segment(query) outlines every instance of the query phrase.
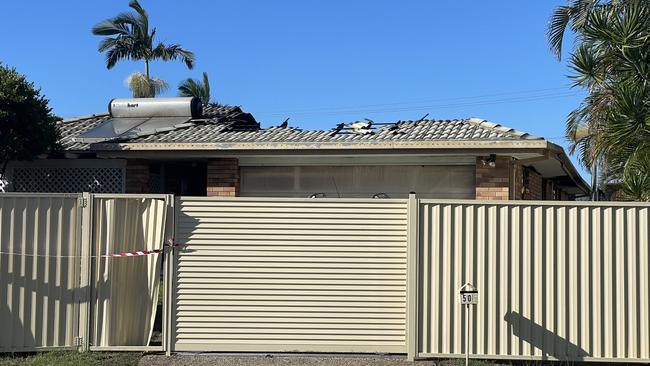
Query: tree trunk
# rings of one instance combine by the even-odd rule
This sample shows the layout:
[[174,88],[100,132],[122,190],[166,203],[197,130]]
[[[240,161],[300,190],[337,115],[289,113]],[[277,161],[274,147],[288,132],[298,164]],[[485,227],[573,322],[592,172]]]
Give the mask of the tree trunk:
[[149,87],[149,97],[153,98],[154,96],[155,98],[155,91],[153,86],[151,83],[149,72],[149,60],[147,59],[145,59],[145,74],[147,83]]

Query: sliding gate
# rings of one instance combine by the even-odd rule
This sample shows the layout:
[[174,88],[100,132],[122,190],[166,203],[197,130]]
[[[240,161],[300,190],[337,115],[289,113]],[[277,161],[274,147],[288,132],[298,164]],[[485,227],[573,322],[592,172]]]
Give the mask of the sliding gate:
[[406,352],[407,224],[407,200],[387,199],[237,199],[182,197],[176,203],[176,241],[187,245],[186,251],[177,251],[174,302],[172,351],[330,352]]

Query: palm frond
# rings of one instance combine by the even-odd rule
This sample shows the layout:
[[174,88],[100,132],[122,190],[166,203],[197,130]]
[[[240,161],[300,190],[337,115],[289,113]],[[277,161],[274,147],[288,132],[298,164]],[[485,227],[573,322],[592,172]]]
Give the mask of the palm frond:
[[136,12],[140,17],[144,19],[148,19],[148,15],[146,11],[141,5],[138,0],[131,0],[129,3],[129,7],[136,11]]
[[107,69],[110,69],[114,67],[118,61],[122,60],[131,59],[131,54],[128,48],[120,47],[114,47],[106,51],[106,57],[105,55]]
[[114,19],[109,19],[100,22],[93,26],[92,31],[94,35],[108,36],[117,35],[128,35],[130,31],[126,23],[117,23],[112,20]]
[[590,90],[604,81],[603,71],[601,68],[601,60],[599,60],[596,52],[587,45],[583,44],[574,51],[569,62],[569,67],[573,72],[573,74],[569,76],[573,81],[573,86],[582,86]]
[[162,79],[155,77],[148,78],[145,74],[139,72],[135,72],[129,75],[125,81],[132,93],[133,97],[138,98],[151,98],[165,91],[169,88],[168,84]]
[[[153,38],[153,34],[150,34],[149,29],[149,19],[148,15],[146,11],[140,4],[137,0],[131,0],[128,5],[136,12],[137,16],[133,15],[134,18],[137,19],[137,27],[136,32],[140,39]],[[151,48],[152,41],[148,42],[148,47]]]
[[561,54],[564,35],[567,28],[571,20],[571,8],[568,6],[560,6],[554,10],[554,11],[550,18],[547,32],[547,36],[550,48],[557,58],[561,60]]
[[551,51],[560,61],[563,44],[563,40],[568,27],[575,32],[579,32],[582,28],[594,8],[602,7],[599,0],[572,0],[568,5],[558,6],[553,12],[549,20],[547,31],[547,37]]
[[194,97],[199,98],[204,105],[210,104],[210,86],[208,76],[206,72],[203,72],[203,81],[198,81],[192,78],[188,78],[181,83],[178,88],[178,95],[185,97]]
[[203,86],[204,94],[202,100],[206,101],[203,103],[207,104],[209,103],[211,98],[210,85],[208,76],[207,72],[203,72],[202,74],[203,78]]
[[623,191],[626,198],[627,199],[638,201],[650,201],[650,152],[647,143],[638,147],[630,156],[623,168]]
[[159,58],[165,61],[179,59],[184,62],[189,69],[193,68],[195,60],[194,54],[190,51],[183,49],[180,45],[174,44],[167,46],[160,42],[154,49],[152,54],[155,58]]
[[201,93],[199,90],[200,88],[193,78],[188,78],[180,84],[178,88],[179,96],[184,97],[199,97]]

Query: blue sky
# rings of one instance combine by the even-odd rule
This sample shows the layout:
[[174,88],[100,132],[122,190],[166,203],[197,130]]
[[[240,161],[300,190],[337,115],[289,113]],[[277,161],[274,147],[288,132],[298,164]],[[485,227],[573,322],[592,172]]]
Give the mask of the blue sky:
[[[195,70],[188,70],[181,62],[153,63],[151,73],[166,80],[172,86],[166,95],[173,96],[180,81],[188,77],[199,77],[203,70],[209,73],[214,99],[222,103],[238,105],[250,112],[265,126],[276,124],[290,116],[290,124],[306,128],[330,128],[339,122],[368,118],[378,121],[417,119],[427,113],[434,119],[480,117],[543,137],[567,147],[563,134],[566,115],[579,104],[582,93],[570,88],[566,63],[557,61],[548,50],[545,35],[549,14],[565,0],[525,1],[518,0],[482,1],[337,1],[206,1],[182,2],[142,0],[161,41],[180,44],[197,55]],[[106,69],[103,56],[96,51],[100,38],[90,34],[90,28],[99,21],[128,9],[127,1],[5,1],[0,14],[0,61],[16,68],[41,87],[57,114],[66,117],[105,112],[110,98],[130,96],[123,80],[133,71],[142,71],[143,65],[137,62],[124,62],[110,70]]]

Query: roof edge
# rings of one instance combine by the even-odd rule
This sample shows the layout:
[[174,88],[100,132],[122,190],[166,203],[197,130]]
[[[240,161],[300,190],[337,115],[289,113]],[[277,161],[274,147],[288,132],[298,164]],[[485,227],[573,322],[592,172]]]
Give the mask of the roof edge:
[[109,113],[97,113],[99,114],[94,114],[78,116],[67,118],[60,121],[60,123],[74,122],[77,121],[93,118],[109,116]]
[[567,174],[576,184],[580,188],[588,195],[591,194],[592,189],[590,185],[584,180],[561,146],[548,142],[548,146],[550,151],[555,154],[556,159],[561,163],[563,169]]
[[170,142],[162,143],[153,143],[149,142],[141,143],[118,142],[114,143],[101,143],[91,144],[92,150],[101,151],[122,151],[126,150],[145,151],[166,149],[183,150],[246,150],[255,151],[278,150],[305,150],[330,149],[349,150],[400,149],[477,149],[544,149],[548,147],[546,140],[433,140],[431,141],[393,141],[335,142],[314,142],[310,143],[298,142],[231,142],[187,143],[183,142],[177,143]]
[[506,133],[511,134],[521,139],[528,140],[545,140],[544,138],[539,136],[533,135],[527,132],[518,130],[513,128],[496,123],[492,122],[488,120],[476,117],[471,117],[464,120],[471,124],[497,131],[501,133]]

